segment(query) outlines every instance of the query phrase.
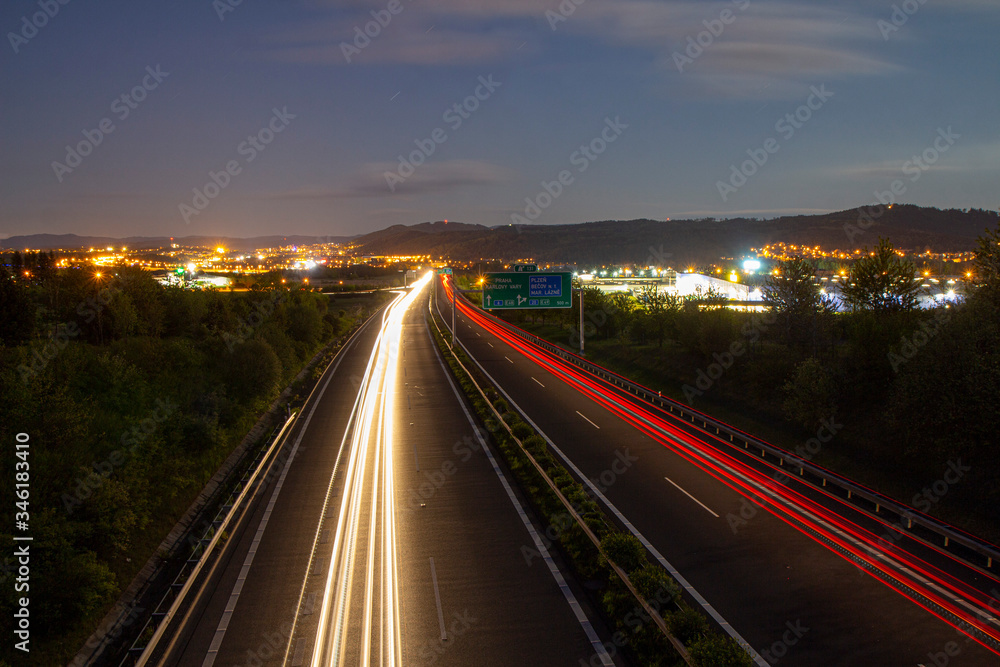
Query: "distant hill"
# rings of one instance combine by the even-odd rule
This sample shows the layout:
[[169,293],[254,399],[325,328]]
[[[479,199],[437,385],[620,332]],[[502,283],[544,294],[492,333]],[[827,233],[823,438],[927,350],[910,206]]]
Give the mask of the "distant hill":
[[[435,244],[449,245],[455,237],[468,234],[476,236],[487,235],[491,232],[491,228],[476,224],[438,221],[421,223],[413,225],[396,225],[353,239],[351,245],[358,248],[361,241],[366,254],[408,254],[404,252],[382,252],[380,248],[394,248],[403,249],[424,244],[428,240]],[[413,254],[426,254],[413,252]]]
[[410,226],[399,225],[353,239],[351,245],[366,254],[423,254],[457,260],[532,258],[539,262],[594,264],[625,263],[664,264],[704,263],[747,253],[751,247],[759,248],[778,241],[800,245],[819,245],[828,250],[848,250],[876,244],[880,235],[887,237],[899,248],[919,251],[954,252],[971,250],[984,229],[997,226],[998,214],[992,211],[925,208],[911,205],[896,205],[871,222],[863,216],[865,209],[854,209],[821,215],[786,216],[768,220],[742,218],[722,220],[711,219],[664,221],[647,220],[605,221],[566,225],[528,225],[493,227],[455,223],[426,223]]
[[[767,220],[749,218],[658,221],[645,219],[623,221],[613,220],[564,225],[526,225],[490,227],[478,224],[438,221],[407,225],[396,225],[359,237],[324,237],[300,235],[277,235],[246,238],[195,236],[174,238],[179,245],[210,247],[219,245],[241,250],[293,244],[302,245],[324,242],[348,244],[358,253],[373,255],[427,255],[465,261],[531,258],[540,262],[563,264],[600,264],[623,263],[681,265],[716,261],[721,257],[735,257],[774,242],[821,246],[828,250],[850,250],[876,244],[880,236],[888,237],[898,248],[921,251],[954,252],[973,250],[977,236],[997,226],[998,214],[992,211],[929,208],[898,204],[870,222],[865,216],[866,209],[853,209],[821,215],[785,216]],[[169,243],[169,237],[140,237],[118,238],[41,234],[11,237],[0,242],[0,247],[8,249],[70,249],[127,245],[131,248],[161,247]]]
[[[14,250],[39,249],[50,250],[57,249],[72,250],[91,247],[124,246],[136,249],[164,247],[170,243],[170,237],[131,237],[121,238],[90,236],[81,236],[74,234],[33,234],[12,237],[0,240],[0,249]],[[258,248],[321,243],[346,243],[355,237],[343,236],[270,235],[246,238],[201,236],[174,237],[173,242],[183,246],[193,246],[208,247],[222,246],[228,249],[251,250]]]

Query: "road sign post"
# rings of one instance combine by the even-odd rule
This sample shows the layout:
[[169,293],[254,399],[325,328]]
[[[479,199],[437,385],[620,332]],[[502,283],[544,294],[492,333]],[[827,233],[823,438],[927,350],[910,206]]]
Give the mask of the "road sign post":
[[580,355],[583,356],[584,352],[584,289],[581,282],[580,291]]
[[572,308],[572,292],[571,273],[509,272],[507,273],[489,273],[484,276],[483,289],[483,308],[487,310],[568,308]]

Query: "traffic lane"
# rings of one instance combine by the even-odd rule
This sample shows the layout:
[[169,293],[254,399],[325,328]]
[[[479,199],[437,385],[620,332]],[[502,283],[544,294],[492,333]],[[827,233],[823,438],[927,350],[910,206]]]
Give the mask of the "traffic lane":
[[[809,483],[798,483],[794,470],[773,464],[729,442],[713,433],[711,428],[703,428],[700,422],[682,418],[666,409],[654,406],[622,388],[598,379],[598,383],[620,399],[624,399],[643,410],[659,415],[674,427],[692,435],[700,441],[720,451],[725,452],[764,475],[773,479],[785,479],[786,485],[823,507],[849,519],[859,526],[885,539],[897,547],[955,577],[967,585],[979,591],[981,597],[997,597],[998,581],[958,561],[934,545],[918,540],[906,531],[897,532],[893,521],[868,514],[859,509],[852,503],[837,497],[838,490],[832,487],[824,489]],[[828,440],[836,431],[837,427],[830,421],[817,434],[821,438],[825,428]],[[742,503],[733,512],[743,513],[754,510]],[[948,473],[953,473],[954,463],[949,461]],[[959,601],[965,596],[958,595]]]
[[[944,551],[939,546],[921,541],[890,513],[877,516],[864,511],[852,502],[845,499],[846,493],[831,485],[825,488],[799,478],[797,466],[789,461],[787,466],[778,465],[772,457],[763,458],[757,450],[731,443],[698,420],[692,421],[648,403],[628,392],[612,385],[615,394],[642,409],[652,412],[696,439],[749,465],[762,474],[801,494],[822,507],[844,517],[888,543],[956,578],[986,596],[999,597],[1000,581],[970,566]],[[942,465],[945,474],[939,480],[943,483],[954,483],[949,475],[962,472],[954,460]],[[823,425],[817,436],[831,438],[829,426]],[[730,512],[738,514],[745,509],[742,505],[738,508],[731,508]],[[937,482],[928,481],[927,486],[932,488]]]
[[[283,658],[291,621],[311,547],[311,533],[301,527],[311,524],[314,531],[319,515],[315,494],[321,486],[323,496],[337,451],[330,446],[337,430],[342,433],[352,406],[356,387],[351,380],[363,372],[378,333],[380,315],[376,315],[348,348],[342,350],[343,357],[312,416],[280,494],[236,606],[217,659],[217,664],[240,664],[251,659],[251,654],[262,656],[263,664],[271,664],[276,653]],[[199,664],[207,653],[234,588],[267,502],[259,502],[253,523],[243,532],[238,550],[214,587],[210,601],[180,664]],[[269,500],[277,481],[276,474],[261,497]],[[304,414],[287,442],[294,443],[304,423]],[[265,568],[271,568],[277,577],[269,577]]]
[[[730,442],[697,419],[681,418],[678,414],[651,404],[625,389],[600,379],[595,379],[602,388],[639,410],[658,416],[671,425],[716,450],[727,454],[734,459],[800,494],[822,508],[847,519],[858,527],[869,532],[871,539],[892,546],[892,550],[905,552],[904,557],[914,559],[916,569],[933,571],[931,577],[951,578],[961,585],[955,592],[946,593],[935,587],[936,592],[943,594],[963,614],[970,614],[979,619],[993,615],[990,610],[996,610],[1000,602],[1000,580],[969,565],[942,548],[938,537],[924,534],[924,539],[918,539],[921,531],[911,532],[889,513],[871,514],[860,509],[855,502],[845,499],[846,493],[831,485],[825,488],[798,478],[794,464],[780,465],[775,458],[758,456],[759,450],[749,449]],[[938,484],[954,483],[952,475],[960,479],[963,471],[959,461],[942,462],[943,475],[940,479],[925,486],[937,488]],[[826,420],[809,443],[821,444],[834,436],[840,427],[833,419]],[[738,507],[732,507],[728,515],[735,524],[743,524],[743,514],[754,514],[757,510],[750,502],[743,500]],[[979,603],[967,603],[970,598]]]
[[[502,374],[504,371],[506,359],[504,359],[504,363],[497,361],[495,363],[496,370],[498,374]],[[991,656],[992,654],[982,652],[986,651],[977,645],[974,645],[973,653],[978,653],[982,656]],[[924,637],[926,633],[922,632],[917,636],[921,638]],[[755,509],[751,506],[749,506],[749,511],[751,512]],[[896,595],[890,591],[885,591],[893,595]],[[829,551],[824,555],[830,556]],[[964,641],[966,637],[962,636],[962,641]],[[509,354],[505,354],[504,357],[509,357]],[[760,513],[763,514],[763,512],[761,509]],[[945,624],[941,623],[942,627]],[[931,643],[933,644],[937,642],[936,641]],[[916,608],[914,604],[913,608]],[[565,411],[568,413],[568,410]],[[498,349],[500,348],[495,348]],[[891,600],[891,595],[890,598]],[[988,659],[990,658],[985,658]]]
[[[301,432],[302,438],[294,460],[289,461],[288,472],[235,607],[216,659],[215,665],[259,664],[280,665],[283,659],[322,508],[342,437],[356,396],[358,379],[362,376],[378,335],[381,319],[381,311],[372,318],[350,346],[341,351],[342,359],[317,405],[306,430],[301,430],[311,405],[306,405],[297,426],[289,436],[288,451]],[[210,597],[203,602],[203,612],[192,617],[194,632],[175,665],[201,665],[209,649],[244,564],[267,503],[259,502],[252,521],[246,527],[224,570],[213,584]],[[261,498],[269,500],[279,477],[274,475]]]
[[[681,416],[676,412],[644,399],[626,389],[599,378],[592,378],[595,382],[618,398],[665,421],[670,425],[753,468],[762,474],[805,496],[810,500],[849,519],[861,527],[960,580],[985,595],[999,596],[1000,578],[992,577],[970,565],[940,547],[940,537],[923,535],[929,542],[922,540],[919,531],[913,532],[904,529],[892,513],[871,514],[846,498],[846,492],[835,486],[822,487],[798,477],[798,466],[789,458],[780,464],[770,454],[766,457],[759,454],[760,450],[735,443],[696,416]],[[940,498],[933,490],[940,484],[951,485],[957,483],[968,468],[962,465],[960,460],[949,460],[941,463],[942,475],[933,481],[929,480],[922,487],[923,495],[918,491],[913,503],[922,498]],[[814,444],[819,447],[831,440],[842,427],[834,418],[823,420],[815,436],[796,449],[806,461],[815,453]]]
[[[486,661],[490,664],[558,664],[574,657],[590,659],[590,646],[546,567],[536,560],[530,568],[519,550],[532,542],[491,467],[449,385],[422,322],[409,328],[405,359],[408,399],[397,437],[397,479],[401,481],[400,493],[405,495],[400,526],[407,529],[407,538],[401,534],[400,541],[414,545],[407,563],[417,584],[403,594],[408,606],[421,612],[406,614],[407,634],[411,636],[409,658],[419,664],[440,658],[447,664],[469,664]],[[461,635],[455,643],[440,641],[440,622],[436,615],[430,557],[434,562],[447,632],[454,623]],[[416,630],[411,624],[416,621],[423,626]]]
[[[545,564],[533,554],[535,546],[480,445],[444,374],[423,319],[424,309],[414,308],[405,321],[405,356],[400,359],[407,372],[400,375],[394,448],[404,647],[404,664],[481,665],[546,664],[576,664],[589,661],[594,650]],[[448,639],[441,640],[442,624]]]
[[[943,646],[957,639],[963,644],[960,664],[995,664],[995,656],[879,582],[763,510],[756,509],[749,523],[734,533],[728,523],[710,516],[691,524],[689,518],[705,511],[691,502],[687,508],[657,495],[668,476],[708,505],[722,508],[741,507],[743,498],[632,427],[595,402],[575,391],[484,329],[474,327],[472,336],[463,339],[472,352],[522,407],[546,405],[546,409],[527,410],[532,417],[589,477],[599,476],[611,450],[605,443],[628,443],[643,462],[635,479],[629,471],[629,484],[613,484],[607,495],[618,508],[723,614],[755,647],[763,650],[782,638],[787,624],[800,620],[811,629],[784,661],[810,665],[810,660],[848,657],[883,664],[914,664],[927,658],[925,647]],[[577,411],[594,415],[600,431],[573,418]],[[689,520],[677,521],[667,507],[679,507]],[[543,373],[551,377],[544,390],[529,378],[541,379]],[[686,544],[676,545],[676,535],[685,535]],[[864,642],[855,639],[860,631],[869,637]],[[509,364],[505,358],[517,358],[519,363]],[[740,581],[738,589],[727,583],[732,581]]]
[[[502,374],[504,366],[504,364],[497,361],[495,364],[497,371],[498,374]],[[555,429],[560,429],[560,425],[558,424],[556,424],[551,427]],[[678,560],[676,564],[681,564],[685,562],[683,561]],[[921,632],[918,636],[922,637],[926,634]],[[685,570],[686,565],[682,567],[681,566],[682,571],[686,571]],[[877,591],[882,593],[886,592],[891,593],[891,591]],[[869,627],[875,627],[873,626],[878,624],[869,624]],[[699,554],[699,559],[702,559],[703,554]],[[826,624],[829,625],[827,626],[832,628],[833,627],[832,624]],[[626,511],[626,515],[628,515],[631,513],[627,512]],[[728,620],[733,621],[732,617]],[[569,412],[568,408],[565,412]],[[805,539],[803,535],[799,537],[803,537],[803,539]],[[808,544],[812,544],[810,540]],[[828,553],[825,555],[829,556],[830,554]],[[509,356],[507,355],[503,355],[504,357]],[[807,609],[809,606],[810,605],[806,605]],[[847,648],[851,648],[849,645]],[[574,439],[572,438],[571,438],[569,439]],[[593,470],[593,468],[590,469]],[[649,537],[649,535],[646,536]],[[800,596],[802,595],[800,594],[799,594]],[[517,400],[516,398],[515,400]],[[572,421],[571,419],[570,421]],[[813,546],[815,546],[814,544]],[[706,590],[708,590],[707,588]],[[941,625],[943,625],[942,623]],[[738,625],[737,627],[739,627]],[[933,641],[932,643],[934,643]],[[978,646],[977,647],[978,649]]]

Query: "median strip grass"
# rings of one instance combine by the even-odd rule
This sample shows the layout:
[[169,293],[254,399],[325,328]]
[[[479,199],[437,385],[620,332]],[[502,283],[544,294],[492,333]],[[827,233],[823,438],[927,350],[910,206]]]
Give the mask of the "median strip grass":
[[631,534],[619,529],[568,470],[554,459],[545,440],[509,406],[494,386],[476,369],[462,350],[453,349],[446,340],[437,317],[432,314],[432,334],[451,371],[476,414],[491,435],[507,465],[538,516],[548,523],[547,538],[555,531],[553,539],[580,580],[597,583],[602,592],[597,603],[613,634],[608,653],[623,652],[638,664],[659,666],[692,665],[699,667],[743,667],[755,664],[745,649],[713,628],[707,618],[683,599],[680,587],[659,564],[650,562],[640,541]]

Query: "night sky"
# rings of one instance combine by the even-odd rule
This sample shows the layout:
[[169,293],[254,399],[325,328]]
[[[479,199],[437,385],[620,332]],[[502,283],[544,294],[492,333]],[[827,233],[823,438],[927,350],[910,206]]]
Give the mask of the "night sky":
[[0,11],[4,40],[0,70],[0,237],[37,232],[112,235],[358,234],[395,224],[445,219],[496,225],[513,222],[566,223],[605,219],[758,216],[838,210],[870,203],[898,182],[893,200],[929,206],[997,208],[1000,203],[1000,2],[992,0],[654,2],[642,0],[379,0],[364,2],[229,0],[100,2],[80,0],[8,0]]

